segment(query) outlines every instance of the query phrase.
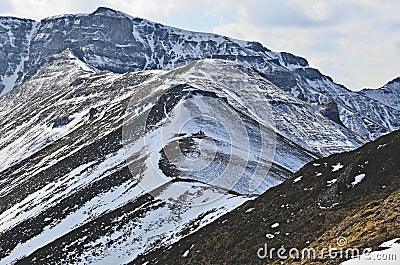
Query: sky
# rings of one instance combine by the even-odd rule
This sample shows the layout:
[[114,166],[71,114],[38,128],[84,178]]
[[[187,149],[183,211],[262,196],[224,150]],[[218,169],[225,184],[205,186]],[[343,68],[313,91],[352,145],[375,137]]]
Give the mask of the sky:
[[396,0],[250,0],[243,1],[233,0],[197,0],[193,1],[177,0],[67,0],[60,1],[41,0],[0,0],[0,16],[13,16],[40,20],[48,16],[73,13],[91,13],[101,6],[112,8],[134,16],[143,18],[164,24],[194,31],[211,32],[235,38],[259,42],[273,51],[285,51],[306,58],[311,66],[317,68],[323,73],[332,77],[335,82],[342,84],[352,90],[359,90],[363,88],[378,88],[400,75],[399,63],[400,59],[400,1]]

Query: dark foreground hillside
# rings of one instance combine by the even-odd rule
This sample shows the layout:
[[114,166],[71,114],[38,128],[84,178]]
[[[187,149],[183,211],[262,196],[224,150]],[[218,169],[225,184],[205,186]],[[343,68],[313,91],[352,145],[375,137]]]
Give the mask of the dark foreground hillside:
[[[370,248],[377,249],[381,242],[400,237],[399,213],[400,191],[400,162],[400,131],[396,131],[367,144],[354,151],[330,156],[308,164],[282,184],[269,190],[254,201],[250,201],[216,221],[176,243],[170,249],[160,249],[134,260],[132,264],[196,264],[281,264],[276,256],[260,259],[256,252],[267,244],[269,250],[283,246],[285,249],[313,247],[318,250],[330,246],[340,248],[338,238],[346,238],[344,248]],[[317,258],[312,260],[287,260],[283,263],[298,264],[338,264],[340,259]]]

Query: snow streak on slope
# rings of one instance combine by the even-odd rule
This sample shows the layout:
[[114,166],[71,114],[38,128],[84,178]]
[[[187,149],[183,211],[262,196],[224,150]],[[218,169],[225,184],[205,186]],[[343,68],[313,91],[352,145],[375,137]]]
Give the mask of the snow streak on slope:
[[397,78],[387,83],[386,85],[379,89],[365,89],[359,92],[362,94],[370,98],[378,101],[384,105],[385,105],[397,110],[400,110],[400,77]]
[[[1,99],[10,104],[2,106],[2,120],[6,126],[1,127],[4,133],[12,136],[2,141],[1,151],[8,154],[2,164],[0,191],[1,207],[1,264],[8,264],[18,259],[20,263],[49,264],[62,262],[78,263],[83,260],[87,262],[104,262],[108,259],[124,263],[154,246],[170,243],[210,222],[215,218],[244,202],[248,197],[228,194],[222,190],[198,183],[179,184],[187,187],[183,195],[176,188],[177,182],[164,181],[155,185],[156,192],[167,198],[173,198],[187,203],[176,205],[150,197],[138,184],[141,180],[151,177],[152,172],[147,155],[133,154],[128,163],[121,142],[121,126],[127,101],[134,90],[134,86],[153,76],[152,72],[122,75],[95,72],[75,59],[68,51],[54,59],[52,63],[19,88]],[[24,139],[27,145],[25,149],[29,157],[13,156]],[[198,200],[206,201],[211,199],[212,203],[199,207],[190,206]],[[127,163],[135,164],[136,172],[128,170]],[[22,98],[20,102],[10,100],[17,94]],[[100,254],[93,257],[93,251]],[[62,238],[61,244],[56,238]],[[46,253],[50,248],[52,253]]]
[[[21,264],[102,263],[115,259],[122,263],[133,259],[138,255],[163,245],[169,245],[248,200],[250,194],[260,193],[284,180],[289,174],[317,156],[333,153],[340,149],[349,150],[360,144],[346,129],[315,112],[314,106],[305,103],[282,91],[252,70],[228,61],[208,60],[197,62],[169,71],[149,71],[121,74],[99,71],[84,64],[68,51],[48,59],[48,65],[23,84],[0,98],[0,135],[7,135],[0,140],[0,247],[0,264],[7,264],[14,260]],[[244,173],[233,187],[214,181],[218,176],[183,170],[166,156],[169,147],[178,142],[187,157],[195,158],[204,153],[199,151],[213,150],[213,143],[217,146],[216,157],[208,167],[208,172],[220,172],[229,162],[231,156],[237,155],[237,170]],[[224,119],[224,109],[242,119],[249,136],[236,136],[239,140],[234,141],[210,119],[194,119],[161,145],[156,141],[148,141],[144,146],[142,140],[167,130],[172,134],[182,112],[207,113],[218,122],[225,125],[230,119]],[[259,125],[276,131],[275,156],[265,156],[258,148],[260,136]],[[249,107],[260,93],[265,96],[265,104],[271,104],[270,122],[258,116],[258,111]],[[249,188],[254,171],[258,164],[271,168],[255,191]],[[135,127],[128,133],[132,144],[126,144],[123,134],[123,124],[135,123],[140,120],[151,122],[145,131]],[[250,140],[250,148],[246,151],[240,139]],[[156,182],[150,181],[159,175],[163,178]],[[325,141],[318,140],[319,135],[323,135]],[[176,117],[169,121],[166,117]]]
[[[8,77],[7,91],[12,84],[17,84],[35,74],[37,70],[48,62],[48,57],[69,48],[78,57],[94,67],[119,73],[149,69],[169,69],[194,60],[208,58],[231,60],[256,69],[265,77],[284,90],[304,101],[320,106],[319,112],[326,113],[324,106],[333,99],[340,113],[334,119],[338,124],[342,123],[354,133],[366,140],[374,139],[379,136],[400,127],[400,113],[398,109],[394,110],[376,100],[361,93],[353,92],[340,85],[334,83],[330,77],[322,75],[318,70],[310,67],[306,59],[284,52],[274,52],[264,47],[260,43],[237,40],[215,34],[192,32],[166,26],[143,19],[133,17],[123,13],[106,8],[100,8],[91,14],[66,15],[47,18],[39,22],[13,19],[13,27],[24,31],[18,32],[0,29],[0,38],[11,44],[5,48],[4,54],[8,54],[13,49],[20,49],[11,56],[2,56],[0,52],[0,59],[8,64],[4,69],[0,69],[0,76]],[[13,47],[10,33],[21,38],[23,42]],[[36,32],[28,38],[30,32]],[[4,85],[4,78],[0,86]]]
[[[164,124],[157,135],[162,135],[162,139],[152,138],[150,142],[156,141],[159,145],[165,146],[162,155],[161,165],[172,175],[177,174],[181,177],[199,180],[208,183],[221,180],[222,176],[230,170],[236,174],[228,173],[230,182],[236,176],[241,185],[233,187],[229,184],[221,183],[216,186],[242,193],[252,193],[247,186],[253,181],[248,178],[259,176],[264,179],[258,183],[256,193],[260,193],[278,182],[266,177],[269,168],[268,163],[273,162],[273,166],[278,166],[285,171],[294,172],[312,158],[354,148],[361,143],[351,133],[321,115],[316,115],[312,106],[303,103],[289,94],[284,92],[251,70],[227,61],[202,60],[160,75],[154,80],[136,88],[136,93],[148,93],[148,97],[159,97],[157,105],[153,107],[155,117],[150,117],[151,122],[169,117],[168,109],[174,108],[177,114],[171,114],[170,122]],[[187,145],[194,149],[199,139],[212,157],[217,156],[215,161],[207,157],[200,161],[200,168],[206,164],[214,165],[201,170],[188,161],[183,157],[171,165],[170,160],[176,160],[175,153],[168,157],[168,152],[174,152],[173,145]],[[132,96],[133,100],[130,109],[143,109],[143,105],[137,99],[141,96]],[[221,165],[218,156],[226,157],[222,160],[232,159],[237,160],[222,167],[222,171],[218,169]],[[279,133],[276,137],[269,135],[268,130],[259,132],[258,126],[269,128]],[[216,146],[208,146],[207,137],[212,137]],[[245,117],[246,122],[235,125],[237,119],[239,121]],[[243,172],[234,167],[248,168]],[[155,94],[149,93],[149,88],[154,88]],[[271,169],[270,174],[282,174]],[[261,105],[270,106],[261,111]],[[133,128],[138,127],[138,123],[133,122]],[[237,116],[229,114],[234,110]],[[136,131],[130,127],[129,131]],[[259,169],[255,165],[261,165]]]

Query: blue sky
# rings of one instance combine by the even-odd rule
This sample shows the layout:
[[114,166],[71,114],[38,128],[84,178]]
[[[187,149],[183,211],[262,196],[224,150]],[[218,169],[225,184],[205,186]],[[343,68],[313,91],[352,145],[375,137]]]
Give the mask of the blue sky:
[[286,51],[305,57],[313,67],[320,69],[323,73],[331,76],[335,81],[344,85],[353,90],[359,90],[366,87],[377,88],[400,75],[399,63],[400,59],[400,1],[394,0],[253,0],[240,1],[234,0],[198,0],[194,1],[176,0],[67,0],[54,2],[49,0],[0,0],[0,15],[30,18],[39,20],[48,16],[69,13],[91,13],[99,6],[105,6],[119,10],[134,16],[140,17],[177,27],[197,31],[212,32],[241,39],[258,41],[273,51]]

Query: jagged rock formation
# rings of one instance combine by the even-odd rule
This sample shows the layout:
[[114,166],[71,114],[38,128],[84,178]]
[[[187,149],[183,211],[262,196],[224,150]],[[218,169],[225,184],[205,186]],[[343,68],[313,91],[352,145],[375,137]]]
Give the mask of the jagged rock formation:
[[106,8],[100,8],[91,14],[66,15],[47,18],[39,22],[13,18],[0,18],[0,38],[3,44],[0,50],[0,79],[0,93],[3,94],[31,76],[41,67],[46,64],[50,56],[61,52],[68,48],[80,59],[98,69],[122,73],[146,69],[166,69],[198,59],[209,58],[232,60],[257,69],[262,75],[281,88],[302,100],[319,104],[322,109],[329,99],[334,99],[339,109],[340,120],[352,131],[365,139],[373,139],[400,127],[399,109],[395,110],[363,94],[350,91],[344,87],[333,82],[331,78],[310,67],[305,59],[285,52],[274,52],[256,42],[247,42],[213,34],[191,32],[170,27],[142,19],[133,17],[117,11]]
[[336,103],[333,99],[331,99],[326,103],[324,111],[322,113],[331,120],[338,124],[342,126],[344,126],[344,125],[340,119],[340,116],[338,107]]

